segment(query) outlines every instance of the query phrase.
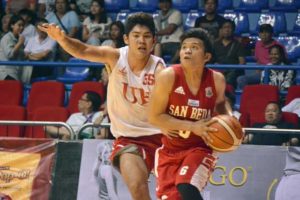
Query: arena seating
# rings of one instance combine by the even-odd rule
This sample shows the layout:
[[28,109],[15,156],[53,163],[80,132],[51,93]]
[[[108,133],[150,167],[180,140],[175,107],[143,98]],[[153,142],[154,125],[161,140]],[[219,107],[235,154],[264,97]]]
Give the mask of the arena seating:
[[257,34],[259,30],[259,26],[262,24],[271,24],[273,27],[274,31],[274,35],[277,35],[281,33],[285,33],[287,32],[285,14],[282,12],[266,12],[260,14],[259,19],[257,24],[256,29],[252,34]]
[[244,12],[240,12],[228,11],[223,14],[224,18],[230,19],[230,20],[234,21],[236,25],[235,34],[237,35],[241,35],[245,33],[249,33],[249,22],[248,15]]
[[198,7],[198,0],[172,0],[173,6],[175,8],[185,13],[191,11],[189,10],[194,9]]
[[237,10],[241,11],[252,12],[259,12],[264,9],[268,9],[268,2],[269,4],[268,0],[241,0],[237,8]]
[[292,100],[296,98],[300,98],[300,85],[294,85],[292,86],[288,89],[288,90],[285,101],[285,105],[286,105],[292,101]]
[[278,11],[293,12],[297,12],[297,8],[300,8],[300,1],[298,0],[275,0],[274,4],[271,6],[270,7],[271,10]]
[[233,1],[231,0],[219,0],[218,5],[218,12],[222,12],[221,13],[227,10],[233,10]]
[[123,9],[129,9],[129,1],[127,0],[104,0],[105,2],[105,8],[107,12],[117,12]]
[[0,105],[20,105],[22,104],[23,94],[23,85],[20,81],[8,80],[0,80]]
[[135,5],[130,5],[130,10],[137,12],[137,11],[142,12],[140,11],[147,12],[155,12],[158,8],[158,0],[137,0]]

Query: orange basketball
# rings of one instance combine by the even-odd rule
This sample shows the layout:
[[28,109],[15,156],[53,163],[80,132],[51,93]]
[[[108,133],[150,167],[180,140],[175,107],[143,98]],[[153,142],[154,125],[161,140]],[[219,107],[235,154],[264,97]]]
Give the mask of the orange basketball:
[[217,120],[218,121],[214,123],[209,126],[218,129],[218,131],[209,133],[209,134],[213,141],[209,144],[208,145],[213,149],[216,151],[221,152],[229,152],[235,150],[240,146],[244,136],[244,132],[241,125],[238,120],[234,117],[227,115],[218,115],[212,118]]

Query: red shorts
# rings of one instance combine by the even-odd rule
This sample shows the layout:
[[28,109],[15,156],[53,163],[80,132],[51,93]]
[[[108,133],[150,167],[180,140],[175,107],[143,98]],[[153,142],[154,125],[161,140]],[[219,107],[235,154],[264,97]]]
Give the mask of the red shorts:
[[187,150],[179,151],[175,152],[171,152],[167,150],[162,147],[157,150],[156,155],[155,171],[157,178],[157,197],[160,199],[181,200],[181,197],[176,187],[179,183],[187,183],[191,184],[196,187],[200,192],[205,187],[210,176],[215,166],[217,159],[217,157],[211,150],[198,147]]
[[162,135],[160,134],[154,134],[156,135],[137,137],[120,137],[115,140],[113,144],[112,153],[110,158],[114,166],[115,166],[119,169],[119,158],[122,153],[131,153],[139,155],[143,158],[147,167],[149,171],[150,172],[154,167],[154,162],[155,152],[157,148],[161,147],[162,143],[161,144],[161,139]]

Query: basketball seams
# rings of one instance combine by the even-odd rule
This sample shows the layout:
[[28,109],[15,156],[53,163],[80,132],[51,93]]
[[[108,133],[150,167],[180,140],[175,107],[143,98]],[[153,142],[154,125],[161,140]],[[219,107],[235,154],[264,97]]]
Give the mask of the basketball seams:
[[228,132],[233,139],[234,143],[233,141],[233,145],[239,145],[241,142],[240,141],[236,136],[233,130],[232,129],[224,120],[217,116],[218,117],[216,117],[218,121]]

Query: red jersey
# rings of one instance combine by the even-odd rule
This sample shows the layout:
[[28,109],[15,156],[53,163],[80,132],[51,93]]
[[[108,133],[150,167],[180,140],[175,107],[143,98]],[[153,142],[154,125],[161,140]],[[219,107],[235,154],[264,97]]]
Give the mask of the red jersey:
[[[198,92],[196,95],[193,95],[188,86],[184,74],[183,69],[180,65],[176,65],[171,67],[175,73],[175,80],[172,91],[169,98],[168,106],[166,112],[170,115],[176,118],[180,119],[184,119],[192,121],[195,121],[203,119],[211,118],[214,111],[217,95],[214,82],[213,75],[213,70],[204,67],[202,78]],[[209,148],[204,142],[201,137],[191,133],[187,139],[181,137],[169,139],[164,136],[162,140],[163,144],[166,149],[175,150],[181,149],[182,150],[188,149],[194,147],[200,147]]]

